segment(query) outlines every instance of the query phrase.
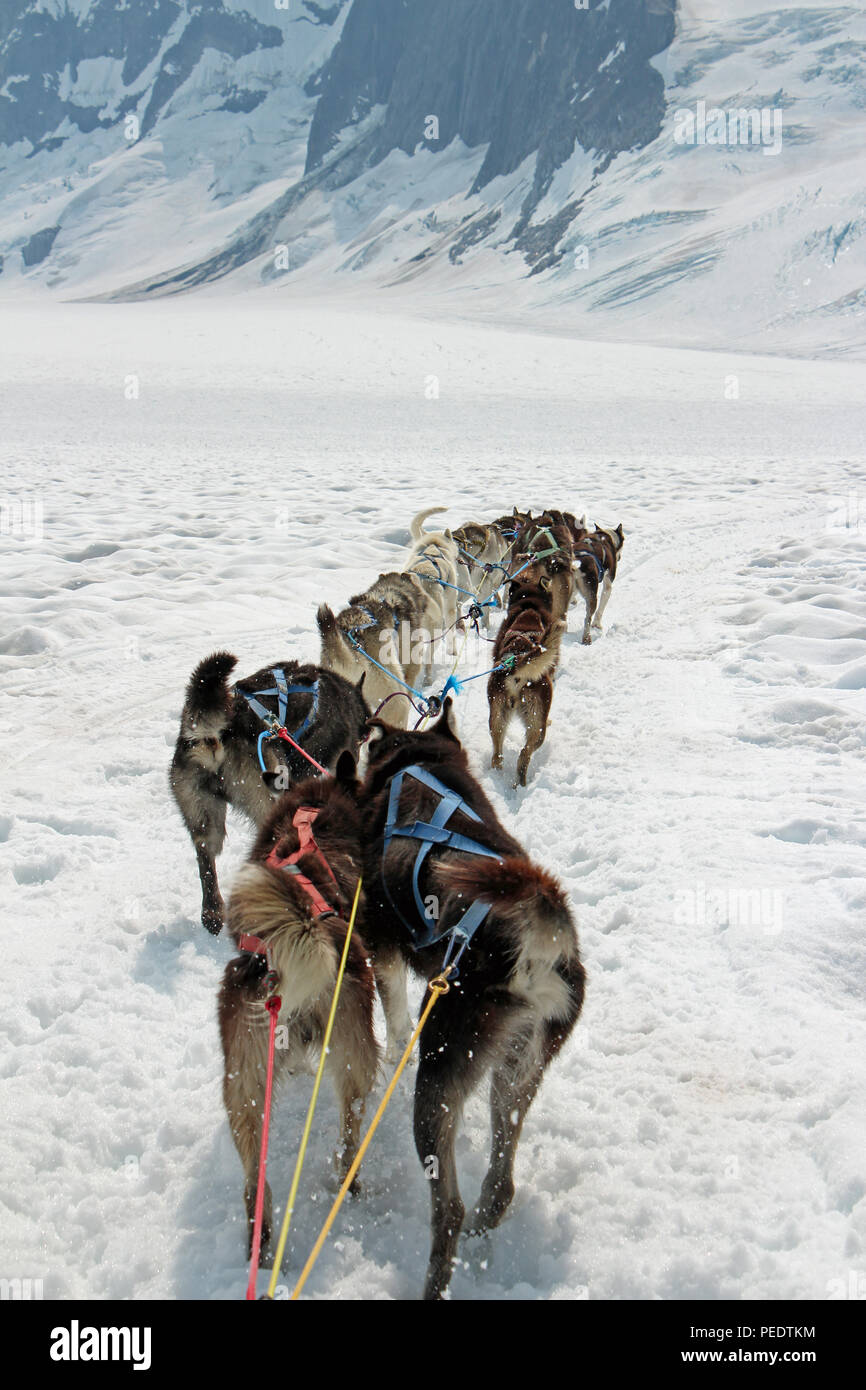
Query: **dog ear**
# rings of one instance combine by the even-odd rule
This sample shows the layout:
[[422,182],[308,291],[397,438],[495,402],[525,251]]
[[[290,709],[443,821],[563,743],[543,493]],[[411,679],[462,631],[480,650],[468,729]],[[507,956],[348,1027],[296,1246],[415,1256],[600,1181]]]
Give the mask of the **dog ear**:
[[370,718],[366,721],[365,726],[368,732],[365,742],[369,750],[372,747],[388,734],[395,732],[395,728],[380,718],[375,716]]
[[344,750],[339,756],[335,770],[335,779],[341,786],[347,789],[353,788],[356,784],[356,775],[357,767],[355,758],[349,750]]
[[450,738],[459,744],[459,739],[453,714],[453,702],[449,694],[444,700],[441,713],[434,727],[436,733]]
[[616,531],[622,541],[624,541],[624,534],[622,526],[622,523],[619,523],[616,528]]

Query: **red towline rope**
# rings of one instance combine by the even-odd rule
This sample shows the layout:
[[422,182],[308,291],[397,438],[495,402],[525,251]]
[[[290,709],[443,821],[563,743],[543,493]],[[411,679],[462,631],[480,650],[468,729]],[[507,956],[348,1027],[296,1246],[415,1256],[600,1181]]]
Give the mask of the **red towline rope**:
[[288,734],[285,728],[281,728],[276,731],[276,736],[287,742],[299,752],[324,776],[328,775],[327,770],[315,759],[298,743]]
[[270,1023],[268,1064],[262,1122],[260,1157],[255,1206],[249,1280],[246,1295],[246,1300],[255,1300],[257,1277],[261,1247],[269,1129],[273,1084],[275,1045],[275,1035],[281,1003],[281,997],[274,995],[267,1000],[265,1006],[270,1013]]

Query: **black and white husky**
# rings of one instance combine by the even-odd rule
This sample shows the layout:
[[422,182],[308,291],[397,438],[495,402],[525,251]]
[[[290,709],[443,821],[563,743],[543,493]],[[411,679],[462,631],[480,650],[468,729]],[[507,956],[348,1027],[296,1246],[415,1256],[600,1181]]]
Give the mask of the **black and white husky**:
[[[268,735],[267,716],[283,726],[325,770],[333,771],[342,751],[350,751],[356,760],[369,712],[361,692],[364,674],[355,686],[334,672],[288,660],[261,670],[230,687],[228,679],[238,660],[229,652],[216,652],[198,664],[188,683],[170,775],[170,787],[195,848],[202,888],[202,923],[212,934],[218,934],[224,922],[224,905],[217,880],[216,861],[225,841],[227,805],[235,806],[258,828],[274,809],[274,796],[315,771],[312,765],[288,743]],[[266,768],[260,768],[259,749]]]

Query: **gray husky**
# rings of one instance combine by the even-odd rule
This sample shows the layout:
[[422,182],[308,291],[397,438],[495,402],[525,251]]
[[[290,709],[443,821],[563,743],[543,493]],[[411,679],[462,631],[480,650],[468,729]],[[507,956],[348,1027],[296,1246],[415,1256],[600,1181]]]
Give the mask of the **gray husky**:
[[321,638],[321,665],[351,681],[365,676],[365,696],[375,712],[387,704],[388,716],[395,724],[407,725],[414,692],[430,667],[431,635],[428,624],[436,612],[421,581],[409,574],[393,572],[381,575],[366,592],[352,597],[348,607],[336,614],[324,603],[317,611],[317,622]]

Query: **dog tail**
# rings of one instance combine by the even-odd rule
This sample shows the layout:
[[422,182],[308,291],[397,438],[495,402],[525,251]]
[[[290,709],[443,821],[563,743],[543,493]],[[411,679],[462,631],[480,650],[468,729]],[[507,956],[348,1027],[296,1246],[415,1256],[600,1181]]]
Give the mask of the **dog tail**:
[[434,869],[436,877],[458,894],[470,900],[476,899],[509,907],[518,906],[531,898],[555,913],[567,903],[562,890],[554,876],[527,858],[519,856],[506,857],[501,860],[471,855],[456,861],[442,863]]
[[447,511],[447,507],[443,506],[434,506],[418,513],[413,517],[410,523],[410,533],[413,542],[417,542],[424,536],[423,522],[432,515]]
[[237,663],[237,657],[226,651],[218,651],[201,661],[192,673],[186,689],[184,708],[184,722],[192,726],[207,722],[223,727],[230,715],[231,699],[227,679]]
[[235,879],[228,908],[228,928],[236,940],[244,933],[264,939],[269,949],[271,966],[280,976],[279,990],[284,1017],[334,988],[339,957],[329,926],[333,919],[310,920],[298,906],[289,875],[257,863],[246,863],[240,870]]
[[317,611],[316,617],[321,639],[321,659],[322,665],[335,670],[340,662],[342,642],[338,622],[332,610],[327,605],[321,604]]
[[584,976],[569,902],[557,878],[528,858],[480,859],[474,857],[457,863],[445,863],[434,870],[435,880],[450,892],[456,892],[466,901],[490,902],[497,921],[513,941],[514,970],[530,974],[541,965],[556,973],[546,986],[545,1013],[550,1017],[565,1017],[580,1012]]

